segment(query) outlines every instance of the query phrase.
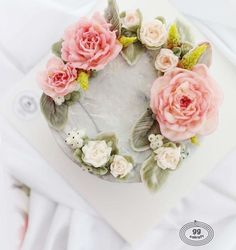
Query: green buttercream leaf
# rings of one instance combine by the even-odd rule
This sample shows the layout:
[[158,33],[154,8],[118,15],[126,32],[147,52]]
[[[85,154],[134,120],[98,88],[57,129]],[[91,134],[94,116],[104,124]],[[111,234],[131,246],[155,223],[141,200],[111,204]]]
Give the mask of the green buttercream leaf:
[[[185,69],[191,70],[195,65],[199,63],[199,61],[202,63],[204,63],[204,53],[208,53],[209,50],[208,49],[210,45],[209,43],[203,43],[199,45],[198,46],[191,50],[186,54],[184,56],[181,61],[180,60],[179,66]],[[207,56],[205,60],[208,59],[209,56]]]
[[170,27],[168,32],[168,36],[167,43],[168,47],[172,48],[174,47],[178,47],[181,43],[181,37],[177,27],[176,23],[173,23]]
[[194,38],[190,28],[185,22],[178,19],[176,21],[176,26],[177,24],[178,31],[180,35],[182,43],[183,42],[194,43]]
[[120,153],[119,152],[119,150],[117,144],[118,146],[118,140],[115,134],[113,133],[107,133],[103,132],[105,133],[101,133],[96,136],[95,140],[102,140],[106,141],[106,143],[112,147],[112,151],[111,153],[112,155]]
[[181,56],[182,50],[180,47],[174,47],[172,50],[175,55],[179,57]]
[[127,63],[132,66],[133,65],[135,65],[143,53],[144,51],[143,46],[138,42],[134,43],[133,43],[126,48],[124,48],[121,52],[121,54]]
[[166,24],[166,19],[162,16],[156,16],[158,17],[154,18],[160,21],[164,24]]
[[145,151],[149,149],[150,141],[149,143],[148,136],[151,134],[158,134],[160,133],[160,129],[158,124],[156,120],[152,118],[153,113],[149,108],[148,110],[144,112],[140,118],[138,120],[132,129],[130,140],[130,143],[133,150],[139,152]]
[[118,6],[115,0],[108,0],[108,6],[105,11],[104,15],[107,22],[111,24],[110,30],[112,31],[116,31],[117,38],[118,37],[120,37],[121,31],[121,21],[120,19]]
[[144,161],[141,167],[140,172],[141,177],[142,181],[147,187],[150,191],[155,192],[159,189],[166,179],[168,175],[169,171],[168,170],[164,170],[158,167],[155,158],[155,154],[153,154],[145,161]]
[[81,149],[79,148],[75,150],[74,155],[74,159],[79,162],[82,162],[82,154],[83,154]]
[[95,168],[93,167],[89,167],[88,170],[89,172],[94,174],[95,175],[102,175],[100,176],[107,174],[108,172],[108,168],[104,167]]
[[40,103],[41,110],[49,125],[55,129],[58,130],[62,130],[64,127],[67,121],[68,117],[68,105],[65,103],[64,103],[60,105],[56,105],[53,99],[50,97],[44,94],[41,96]]
[[119,15],[120,18],[124,18],[126,15],[126,11],[122,11]]
[[130,163],[134,164],[134,161],[132,157],[127,155],[122,156]]
[[53,44],[51,48],[53,54],[60,58],[61,58],[61,52],[62,44],[63,40],[61,38],[61,40]]
[[70,106],[76,103],[80,100],[81,95],[79,91],[75,91],[65,96],[65,101],[68,106]]
[[123,27],[122,27],[121,31],[121,35],[127,37],[136,37],[137,35],[137,33],[127,29]]

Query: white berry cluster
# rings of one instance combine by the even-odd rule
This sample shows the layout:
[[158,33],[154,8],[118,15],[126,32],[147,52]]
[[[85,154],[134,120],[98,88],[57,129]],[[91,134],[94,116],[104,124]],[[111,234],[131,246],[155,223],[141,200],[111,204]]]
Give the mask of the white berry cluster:
[[163,141],[164,137],[160,134],[154,135],[156,134],[150,134],[148,137],[148,139],[150,143],[150,148],[153,150],[155,150],[163,145]]
[[65,140],[66,144],[67,144],[73,148],[71,149],[75,149],[80,148],[84,145],[84,141],[85,133],[83,130],[74,129],[70,131],[67,134],[67,138]]
[[64,103],[65,99],[65,98],[61,96],[57,96],[59,97],[56,97],[53,99],[56,104],[60,106],[61,105]]

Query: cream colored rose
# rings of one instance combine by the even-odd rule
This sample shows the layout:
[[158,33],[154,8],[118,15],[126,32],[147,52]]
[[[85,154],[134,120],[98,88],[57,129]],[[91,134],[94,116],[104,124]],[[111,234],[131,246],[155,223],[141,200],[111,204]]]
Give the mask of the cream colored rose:
[[181,155],[181,148],[179,147],[173,148],[175,147],[161,147],[154,151],[156,155],[156,159],[158,167],[162,168],[163,170],[168,169],[170,169],[175,170],[178,165],[180,161]]
[[83,154],[82,160],[86,163],[93,166],[93,167],[98,168],[103,166],[109,161],[112,149],[111,147],[107,145],[106,141],[102,140],[103,141],[89,141],[82,149]]
[[179,59],[173,52],[172,50],[168,49],[161,49],[159,54],[157,55],[155,63],[155,67],[156,69],[162,71],[160,72],[165,72],[174,68],[177,66]]
[[136,31],[138,27],[141,23],[141,14],[139,10],[135,10],[137,11],[129,11],[125,13],[125,17],[123,18],[122,19],[123,26],[127,29],[131,29],[129,30],[136,29]]
[[110,166],[110,171],[112,175],[116,178],[118,177],[122,178],[126,176],[133,168],[133,167],[132,163],[131,163],[125,159],[125,157],[119,155],[115,155],[112,164]]
[[166,42],[167,38],[167,32],[164,24],[159,20],[155,19],[155,20],[149,22],[142,25],[140,29],[140,39],[143,44],[149,46],[147,47],[152,47],[157,48],[161,46]]

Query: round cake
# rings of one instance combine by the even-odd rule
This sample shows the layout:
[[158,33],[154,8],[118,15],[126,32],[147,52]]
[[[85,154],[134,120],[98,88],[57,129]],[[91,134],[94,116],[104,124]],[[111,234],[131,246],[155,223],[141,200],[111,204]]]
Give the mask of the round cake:
[[179,20],[169,25],[162,16],[148,22],[142,21],[142,15],[140,10],[129,11],[120,13],[115,0],[109,0],[104,15],[97,12],[90,18],[83,17],[65,30],[63,38],[52,46],[52,50],[55,55],[50,58],[45,68],[38,76],[38,82],[44,93],[41,98],[41,109],[50,126],[56,140],[68,157],[84,170],[101,178],[113,182],[142,182],[152,191],[157,191],[171,172],[177,169],[188,155],[192,146],[197,144],[202,136],[212,133],[217,127],[219,108],[222,101],[222,93],[216,82],[209,73],[212,52],[211,45],[206,42],[195,45],[190,38],[189,31]]

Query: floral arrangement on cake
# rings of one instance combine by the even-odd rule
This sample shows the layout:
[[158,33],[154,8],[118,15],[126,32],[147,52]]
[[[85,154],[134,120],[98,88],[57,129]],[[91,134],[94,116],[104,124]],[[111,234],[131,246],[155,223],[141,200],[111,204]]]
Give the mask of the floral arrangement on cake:
[[[216,130],[218,123],[219,109],[223,99],[222,92],[214,79],[209,72],[212,56],[212,47],[207,41],[197,45],[192,42],[189,31],[181,22],[177,21],[168,25],[163,17],[158,17],[148,22],[142,19],[141,10],[119,12],[115,0],[109,0],[104,15],[97,12],[90,18],[85,17],[81,18],[77,22],[66,29],[61,40],[52,46],[52,52],[56,55],[49,59],[45,70],[39,73],[38,82],[43,92],[41,99],[41,109],[50,126],[56,130],[62,130],[67,122],[69,107],[79,101],[81,96],[90,89],[89,80],[95,76],[120,54],[130,66],[135,65],[143,53],[148,52],[154,57],[153,66],[156,70],[157,76],[150,90],[150,105],[134,125],[130,133],[130,145],[134,151],[141,153],[145,151],[150,151],[149,157],[143,162],[139,172],[141,181],[152,191],[156,191],[165,180],[169,173],[177,169],[189,154],[189,144],[199,145],[199,138],[208,135]],[[94,138],[89,138],[84,131],[84,128],[74,128],[67,132],[65,143],[71,148],[76,162],[83,168],[96,175],[111,175],[116,179],[125,180],[136,167],[132,157],[122,154],[119,149],[117,136],[113,133],[104,132],[99,134]]]

